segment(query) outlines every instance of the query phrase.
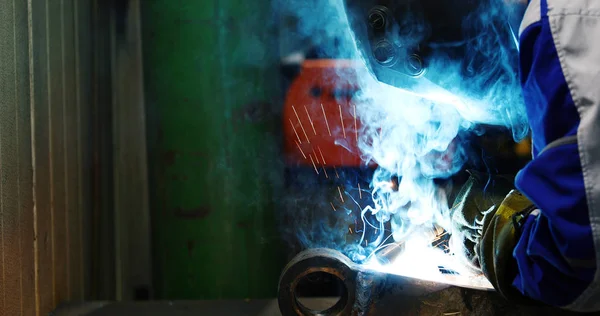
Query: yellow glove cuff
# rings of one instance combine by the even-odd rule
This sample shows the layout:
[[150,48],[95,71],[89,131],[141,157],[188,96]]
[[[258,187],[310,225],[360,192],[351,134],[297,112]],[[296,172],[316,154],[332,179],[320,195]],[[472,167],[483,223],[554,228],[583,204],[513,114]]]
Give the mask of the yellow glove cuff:
[[518,217],[524,218],[533,207],[533,203],[518,191],[512,190],[501,203],[496,212],[492,212],[484,219],[483,232],[482,237],[477,246],[480,264],[482,271],[498,292],[508,299],[525,302],[528,300],[512,287],[512,283],[518,271],[513,255],[513,251],[520,237],[520,233],[516,225],[520,225],[521,220]]

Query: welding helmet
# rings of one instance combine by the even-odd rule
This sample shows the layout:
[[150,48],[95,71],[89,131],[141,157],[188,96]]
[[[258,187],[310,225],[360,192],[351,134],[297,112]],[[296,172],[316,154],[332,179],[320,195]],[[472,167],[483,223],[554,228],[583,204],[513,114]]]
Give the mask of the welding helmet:
[[507,6],[504,0],[346,0],[346,12],[359,49],[372,73],[379,81],[396,87],[409,88],[423,82],[431,82],[436,85],[446,86],[450,84],[455,85],[456,81],[445,80],[444,67],[453,67],[453,73],[460,73],[463,89],[480,90],[485,88],[486,83],[493,82],[504,76],[516,77],[518,67],[518,48],[516,36],[521,17],[524,11],[523,7]]

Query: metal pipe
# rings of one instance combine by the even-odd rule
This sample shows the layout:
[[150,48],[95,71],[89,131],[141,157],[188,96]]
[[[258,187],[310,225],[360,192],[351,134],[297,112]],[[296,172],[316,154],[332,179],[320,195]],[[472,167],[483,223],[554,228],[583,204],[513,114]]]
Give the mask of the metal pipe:
[[[352,261],[341,253],[331,249],[318,248],[305,251],[297,255],[284,269],[279,282],[278,301],[280,310],[283,316],[306,316],[310,315],[339,316],[372,314],[380,301],[386,297],[396,297],[398,301],[406,300],[413,301],[417,298],[450,287],[450,285],[368,270]],[[308,275],[317,272],[328,273],[338,278],[344,286],[344,290],[338,302],[331,307],[323,311],[317,311],[307,308],[298,301],[296,290],[299,282]]]

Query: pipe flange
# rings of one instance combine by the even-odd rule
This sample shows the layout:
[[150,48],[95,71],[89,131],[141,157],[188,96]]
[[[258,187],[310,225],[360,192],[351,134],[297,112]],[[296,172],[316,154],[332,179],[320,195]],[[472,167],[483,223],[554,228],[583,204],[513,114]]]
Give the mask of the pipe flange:
[[[305,251],[296,256],[284,269],[279,281],[278,298],[278,302],[280,310],[283,316],[305,316],[316,315],[339,316],[350,315],[356,298],[356,281],[358,270],[355,264],[348,258],[341,253],[331,249],[319,248]],[[314,272],[321,272],[330,274],[339,279],[344,286],[344,290],[340,298],[336,304],[329,308],[323,311],[318,311],[312,310],[306,307],[299,302],[296,294],[296,289],[301,279]]]

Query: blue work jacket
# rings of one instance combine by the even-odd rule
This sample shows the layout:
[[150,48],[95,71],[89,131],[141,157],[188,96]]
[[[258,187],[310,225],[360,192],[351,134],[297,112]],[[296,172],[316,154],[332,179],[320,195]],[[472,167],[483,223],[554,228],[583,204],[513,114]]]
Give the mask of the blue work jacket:
[[520,76],[527,113],[532,132],[533,160],[517,174],[516,185],[539,209],[527,218],[521,236],[513,254],[518,266],[518,273],[512,285],[527,296],[549,304],[577,311],[600,311],[600,276],[598,267],[600,256],[600,0],[532,0],[529,4],[519,31],[520,61]]

